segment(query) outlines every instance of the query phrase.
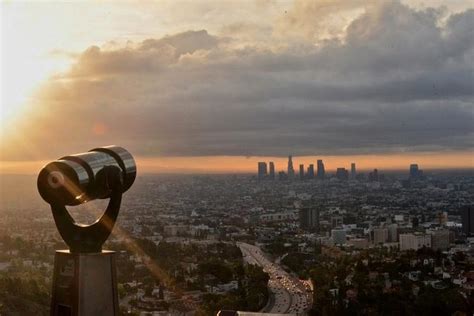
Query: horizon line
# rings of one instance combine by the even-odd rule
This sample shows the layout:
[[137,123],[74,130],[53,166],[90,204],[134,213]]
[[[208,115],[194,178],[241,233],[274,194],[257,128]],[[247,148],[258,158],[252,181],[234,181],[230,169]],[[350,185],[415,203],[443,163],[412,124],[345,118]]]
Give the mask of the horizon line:
[[[457,152],[430,152],[383,154],[335,155],[292,156],[295,171],[302,163],[307,168],[311,163],[316,167],[318,159],[323,159],[326,171],[334,171],[338,168],[344,167],[349,170],[351,163],[356,163],[357,171],[371,171],[375,169],[383,171],[399,171],[408,170],[411,164],[417,164],[421,170],[467,170],[474,169],[474,151],[459,151]],[[147,157],[137,155],[135,159],[139,172],[154,174],[248,174],[256,173],[258,162],[274,162],[276,172],[287,171],[288,156],[281,157],[271,156],[190,156]],[[0,174],[37,174],[41,168],[52,160],[39,159],[35,160],[12,161],[0,160]]]
[[[253,175],[257,176],[257,169],[255,172],[251,171],[234,171],[230,170],[226,171],[215,171],[189,170],[184,171],[144,171],[139,174],[147,176],[154,175],[247,175],[251,176]],[[470,172],[474,172],[474,167],[451,167],[449,168],[430,168],[420,169],[426,172],[451,172],[449,171],[457,172],[466,171]],[[376,168],[372,169],[358,169],[357,174],[371,172],[375,169],[382,173],[409,173],[408,167],[407,169],[383,169]],[[2,172],[0,170],[0,175],[9,176],[34,176],[38,174],[31,172],[27,173]],[[326,174],[335,175],[336,169],[325,169]],[[295,175],[298,175],[298,170],[295,170]],[[346,170],[350,171],[350,169],[346,169]],[[276,182],[279,179],[275,179]],[[277,172],[275,175],[278,176]]]

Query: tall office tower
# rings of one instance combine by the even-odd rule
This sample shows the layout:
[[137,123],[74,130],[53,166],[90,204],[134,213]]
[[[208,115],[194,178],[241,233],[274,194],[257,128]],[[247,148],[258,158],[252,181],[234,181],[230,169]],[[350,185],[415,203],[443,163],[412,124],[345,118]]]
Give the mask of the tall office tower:
[[353,181],[356,177],[356,165],[355,163],[351,163],[351,172],[350,177]]
[[324,179],[325,177],[325,171],[324,164],[322,160],[317,160],[317,178],[320,179]]
[[389,241],[392,242],[397,242],[398,240],[398,224],[392,224],[388,226],[389,237]]
[[369,181],[379,181],[378,169],[374,169],[372,173],[371,171],[369,174]]
[[267,174],[267,166],[266,162],[258,162],[258,180],[263,180]]
[[349,176],[349,175],[348,171],[344,168],[337,168],[336,173],[336,177],[340,180],[348,180]]
[[386,228],[375,228],[373,231],[373,241],[374,245],[377,245],[385,243],[388,241],[389,233],[388,229]]
[[465,235],[468,236],[474,236],[474,206],[472,205],[467,205],[469,206],[464,206],[461,212],[462,222],[462,229]]
[[269,176],[270,180],[275,180],[275,171],[274,162],[269,162]]
[[313,207],[304,207],[306,208],[302,208],[299,212],[300,226],[301,229],[308,230],[314,232],[319,232],[320,227],[319,222],[319,210]]
[[418,164],[411,164],[410,167],[409,172],[410,178],[416,178],[418,175]]
[[293,181],[295,173],[294,171],[292,159],[292,158],[291,154],[288,158],[288,166],[287,171],[288,179]]
[[423,171],[420,169],[419,168],[418,164],[411,164],[409,170],[409,178],[413,180],[422,178],[423,174]]
[[449,238],[450,234],[449,230],[443,229],[439,229],[441,230],[437,230],[431,231],[431,245],[432,249],[437,250],[441,250],[443,251],[448,249],[450,245],[450,242]]
[[309,179],[313,179],[314,177],[314,165],[312,164],[311,163],[307,169],[307,178]]
[[299,176],[300,180],[304,180],[305,179],[304,166],[305,165],[301,164],[299,166]]

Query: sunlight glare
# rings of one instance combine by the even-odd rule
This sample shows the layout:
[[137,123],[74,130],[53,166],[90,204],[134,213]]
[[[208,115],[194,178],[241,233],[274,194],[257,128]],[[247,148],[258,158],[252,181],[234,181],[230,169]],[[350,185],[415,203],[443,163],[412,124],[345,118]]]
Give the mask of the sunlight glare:
[[[21,5],[17,3],[1,3],[0,8],[1,13],[0,32],[1,36],[0,51],[0,56],[2,73],[0,79],[0,103],[1,107],[0,116],[0,137],[5,137],[9,132],[13,132],[19,120],[32,110],[34,94],[42,83],[55,73],[66,70],[71,61],[63,56],[52,55],[51,36],[52,32],[47,31],[52,27],[46,19],[38,20],[37,16],[41,16],[45,12],[33,12],[29,15],[25,15]],[[30,20],[36,22],[34,27],[24,21]],[[34,30],[34,36],[30,36]]]

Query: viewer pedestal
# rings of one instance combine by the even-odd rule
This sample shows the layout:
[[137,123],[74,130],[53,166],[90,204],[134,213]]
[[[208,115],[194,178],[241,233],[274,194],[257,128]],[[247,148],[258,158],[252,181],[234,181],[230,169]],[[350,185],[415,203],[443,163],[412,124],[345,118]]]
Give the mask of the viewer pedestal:
[[71,253],[67,250],[56,251],[55,258],[51,310],[51,315],[56,316],[115,316],[119,314],[116,276],[115,257],[115,252],[111,251],[103,251],[100,253]]

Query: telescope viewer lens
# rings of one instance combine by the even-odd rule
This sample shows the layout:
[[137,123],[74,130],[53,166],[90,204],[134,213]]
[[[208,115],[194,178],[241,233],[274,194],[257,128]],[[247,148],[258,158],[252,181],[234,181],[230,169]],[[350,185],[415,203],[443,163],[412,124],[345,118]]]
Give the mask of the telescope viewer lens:
[[56,203],[64,205],[77,205],[97,198],[104,199],[110,197],[110,188],[107,187],[107,181],[104,181],[103,174],[104,167],[115,167],[121,170],[122,180],[123,183],[122,188],[123,192],[127,191],[134,182],[136,175],[136,165],[132,155],[126,149],[116,146],[106,146],[108,147],[97,148],[88,152],[64,157],[48,164],[40,171],[37,182],[38,189],[40,194],[45,201],[51,204]]
[[48,183],[50,187],[56,189],[64,185],[64,177],[62,173],[57,171],[52,171],[48,176]]

